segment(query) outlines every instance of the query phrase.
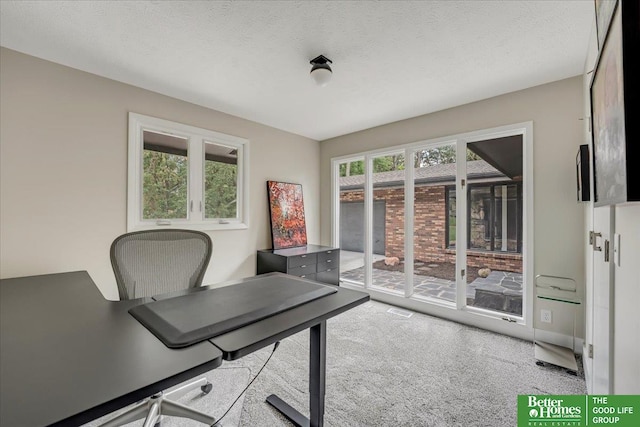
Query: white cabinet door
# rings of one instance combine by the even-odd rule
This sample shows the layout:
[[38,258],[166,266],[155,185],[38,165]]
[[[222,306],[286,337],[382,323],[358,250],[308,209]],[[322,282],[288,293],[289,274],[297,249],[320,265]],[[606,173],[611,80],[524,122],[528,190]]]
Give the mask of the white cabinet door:
[[[592,326],[593,359],[592,363],[593,373],[592,394],[609,394],[613,392],[612,382],[613,344],[613,335],[611,329],[613,325],[613,276],[614,272],[613,265],[613,246],[612,242],[615,218],[612,206],[593,208],[594,231],[595,235],[592,247],[593,255],[593,297]],[[609,260],[606,259],[607,245],[609,245]]]

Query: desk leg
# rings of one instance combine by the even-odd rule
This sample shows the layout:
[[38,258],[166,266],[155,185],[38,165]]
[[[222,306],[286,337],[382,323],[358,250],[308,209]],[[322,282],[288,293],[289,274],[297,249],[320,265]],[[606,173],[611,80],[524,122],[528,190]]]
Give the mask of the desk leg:
[[325,396],[326,362],[326,320],[310,328],[310,354],[309,377],[309,387],[310,395],[309,399],[310,415],[309,419],[274,394],[267,397],[266,401],[280,412],[296,426],[305,427],[323,427]]
[[322,321],[321,323],[315,326],[310,329],[310,363],[309,378],[310,400],[310,423],[311,427],[323,427],[325,396],[326,364],[326,321]]

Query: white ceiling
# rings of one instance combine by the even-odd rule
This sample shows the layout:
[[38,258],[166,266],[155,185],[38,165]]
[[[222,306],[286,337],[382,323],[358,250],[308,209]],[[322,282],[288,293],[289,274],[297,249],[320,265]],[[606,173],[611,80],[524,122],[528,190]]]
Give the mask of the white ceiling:
[[[0,44],[8,48],[198,104],[318,140],[325,139],[581,74],[583,69],[594,9],[593,1],[393,1],[389,2],[295,1],[236,2],[220,1],[1,1]],[[333,79],[326,88],[316,87],[309,76],[309,60],[322,53],[333,60]]]

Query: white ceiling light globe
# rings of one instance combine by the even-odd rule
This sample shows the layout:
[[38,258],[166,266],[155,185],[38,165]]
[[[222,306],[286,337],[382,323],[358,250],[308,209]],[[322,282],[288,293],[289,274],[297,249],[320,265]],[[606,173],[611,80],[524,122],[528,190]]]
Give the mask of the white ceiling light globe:
[[327,85],[330,81],[332,76],[332,71],[327,68],[316,68],[311,71],[311,76],[315,82],[318,86],[323,87]]

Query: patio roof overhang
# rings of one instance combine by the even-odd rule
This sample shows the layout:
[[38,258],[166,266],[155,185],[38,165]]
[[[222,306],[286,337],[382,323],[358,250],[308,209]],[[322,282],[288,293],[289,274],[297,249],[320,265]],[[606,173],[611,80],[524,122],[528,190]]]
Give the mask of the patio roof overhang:
[[523,147],[521,135],[516,135],[505,137],[474,142],[467,144],[468,149],[473,152],[496,169],[513,180],[521,180],[523,173]]

